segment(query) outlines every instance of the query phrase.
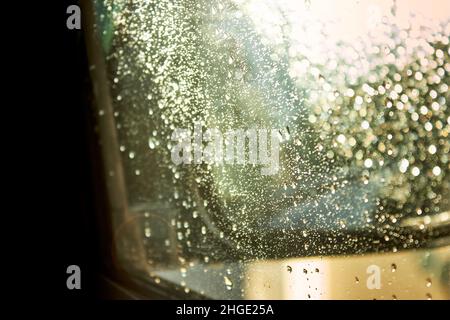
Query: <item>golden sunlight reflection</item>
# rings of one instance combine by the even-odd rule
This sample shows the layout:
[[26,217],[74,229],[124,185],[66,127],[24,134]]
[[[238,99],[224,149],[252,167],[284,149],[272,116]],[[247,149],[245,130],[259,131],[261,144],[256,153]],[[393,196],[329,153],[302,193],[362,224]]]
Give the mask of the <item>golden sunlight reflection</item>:
[[[450,299],[449,269],[444,266],[450,259],[450,246],[445,246],[437,249],[399,252],[382,254],[372,254],[357,256],[346,256],[303,258],[297,258],[279,261],[257,261],[248,265],[246,270],[245,299],[298,299],[302,300],[339,299],[359,299],[363,300],[380,299],[396,299],[400,300],[409,299],[416,299],[420,300],[429,299],[445,300]],[[367,283],[373,273],[368,273],[368,266],[376,266],[380,268],[380,288],[369,289]]]

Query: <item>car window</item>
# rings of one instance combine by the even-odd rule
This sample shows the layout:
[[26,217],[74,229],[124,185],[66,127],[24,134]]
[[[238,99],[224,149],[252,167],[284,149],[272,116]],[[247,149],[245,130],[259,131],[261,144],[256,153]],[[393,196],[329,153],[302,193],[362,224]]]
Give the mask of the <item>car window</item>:
[[[141,1],[96,0],[96,24],[106,68],[110,109],[98,108],[99,121],[110,121],[109,134],[119,161],[106,169],[110,184],[121,184],[121,195],[127,205],[113,209],[115,242],[120,262],[128,272],[154,284],[167,282],[188,295],[193,292],[214,298],[331,298],[339,296],[327,281],[338,278],[348,280],[349,294],[338,297],[370,297],[375,294],[365,284],[366,270],[374,261],[388,277],[404,275],[384,297],[410,296],[410,274],[420,274],[424,282],[416,292],[420,298],[449,296],[445,275],[449,263],[448,249],[450,196],[450,127],[449,92],[450,78],[450,4],[446,1],[321,1],[261,0],[197,1],[183,0]],[[421,262],[435,256],[428,270]]]

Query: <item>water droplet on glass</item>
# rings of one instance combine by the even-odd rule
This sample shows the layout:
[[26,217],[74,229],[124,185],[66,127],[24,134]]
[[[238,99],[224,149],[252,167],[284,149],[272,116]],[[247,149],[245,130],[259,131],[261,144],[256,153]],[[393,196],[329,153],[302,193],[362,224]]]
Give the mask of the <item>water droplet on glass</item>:
[[414,176],[418,176],[420,173],[420,169],[417,167],[413,167],[411,171],[412,175]]
[[364,166],[367,168],[371,168],[373,164],[373,163],[372,159],[369,158],[364,161]]
[[148,144],[150,149],[154,149],[156,145],[155,141],[153,137],[150,137],[148,141]]
[[224,276],[224,282],[227,288],[227,290],[231,290],[233,285],[232,281],[226,276]]
[[392,263],[391,266],[391,272],[396,272],[397,269],[397,265],[394,263]]
[[432,170],[432,171],[435,176],[439,176],[441,173],[441,168],[439,166],[435,166]]

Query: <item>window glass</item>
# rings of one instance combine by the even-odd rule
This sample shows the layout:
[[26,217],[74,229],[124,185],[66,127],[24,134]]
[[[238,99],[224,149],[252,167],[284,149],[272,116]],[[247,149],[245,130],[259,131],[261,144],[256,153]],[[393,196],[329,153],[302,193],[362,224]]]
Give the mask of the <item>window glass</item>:
[[[99,122],[114,124],[100,132],[103,143],[113,147],[107,156],[119,155],[113,166],[107,166],[108,183],[121,192],[111,195],[113,204],[120,197],[123,201],[113,209],[115,243],[121,265],[131,274],[153,284],[169,283],[188,296],[193,292],[214,298],[450,298],[448,281],[450,217],[450,111],[449,107],[450,63],[450,2],[443,0],[424,1],[360,0],[327,1],[269,0],[173,0],[143,1],[97,0],[95,4],[97,28],[105,61],[110,103],[99,106]],[[373,264],[381,269],[383,285],[381,291],[372,290],[366,280]],[[410,281],[418,275],[422,282]]]

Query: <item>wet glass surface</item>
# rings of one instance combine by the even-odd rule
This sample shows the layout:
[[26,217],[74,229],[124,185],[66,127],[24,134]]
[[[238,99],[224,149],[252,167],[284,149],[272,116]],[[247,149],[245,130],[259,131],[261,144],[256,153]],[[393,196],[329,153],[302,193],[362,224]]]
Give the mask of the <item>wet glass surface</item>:
[[[446,1],[429,1],[426,6],[421,1],[294,1],[284,0],[176,1],[127,1],[97,0],[96,5],[97,27],[107,67],[106,73],[111,103],[97,110],[99,121],[112,121],[120,164],[106,169],[111,184],[122,183],[126,207],[115,210],[115,239],[121,261],[129,271],[152,283],[170,282],[189,295],[191,291],[215,298],[289,298],[310,299],[333,298],[448,298],[450,211],[450,111],[449,107],[450,63],[450,4]],[[192,133],[199,128],[204,136],[209,128],[224,133],[230,130],[270,130],[279,148],[276,172],[261,174],[263,165],[235,162],[175,164],[172,151],[179,142],[172,133],[180,128]],[[366,270],[372,264],[380,267],[385,291],[366,291]],[[424,278],[418,290],[407,280],[412,276]],[[337,277],[344,280],[347,291],[335,291]],[[196,145],[194,140],[191,146],[194,158]]]

